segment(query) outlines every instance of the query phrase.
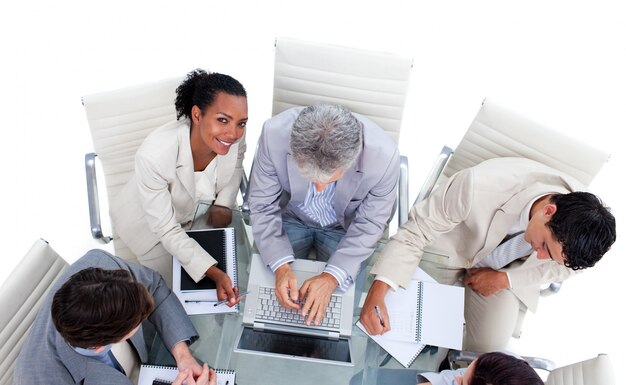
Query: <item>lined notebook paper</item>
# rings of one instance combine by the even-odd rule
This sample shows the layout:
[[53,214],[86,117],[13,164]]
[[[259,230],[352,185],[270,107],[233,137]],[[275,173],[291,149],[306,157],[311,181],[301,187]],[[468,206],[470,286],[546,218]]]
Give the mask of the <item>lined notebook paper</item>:
[[369,335],[365,330],[365,329],[359,320],[356,325],[364,332],[397,360],[402,365],[407,368],[411,365],[426,346],[427,345],[409,341],[402,341],[386,338],[386,334],[382,335]]
[[[391,330],[384,334],[370,337],[404,366],[409,367],[426,345],[438,346],[461,350],[463,335],[464,311],[464,288],[440,284],[418,267],[406,289],[400,288],[395,291],[389,290],[385,298],[385,303],[389,315]],[[358,321],[357,326],[365,332],[364,326]]]
[[[179,373],[177,367],[148,365],[141,365],[139,377],[138,381],[138,385],[170,385]],[[217,376],[217,385],[235,385],[235,370],[215,369]]]
[[[178,260],[173,256],[173,276],[172,283],[174,293],[178,296],[188,315],[200,314],[238,312],[238,305],[231,307],[225,305],[213,306],[218,300],[214,281],[206,277],[196,283],[183,268]],[[186,233],[192,238],[218,262],[216,266],[226,273],[231,279],[233,286],[237,288],[237,260],[236,255],[235,232],[234,228],[219,228],[215,229],[190,230]]]
[[462,346],[464,314],[464,288],[431,282],[412,280],[406,289],[399,288],[396,292],[389,291],[385,299],[390,321],[391,330],[383,336],[389,339],[404,341],[408,341],[460,350]]

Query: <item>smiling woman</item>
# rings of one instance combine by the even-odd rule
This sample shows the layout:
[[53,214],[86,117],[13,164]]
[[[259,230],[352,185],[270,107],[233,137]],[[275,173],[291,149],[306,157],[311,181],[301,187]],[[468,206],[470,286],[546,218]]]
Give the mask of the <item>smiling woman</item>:
[[[228,208],[234,205],[242,174],[242,162],[245,149],[244,133],[248,118],[247,97],[244,87],[236,80],[230,76],[198,69],[189,73],[184,81],[177,87],[175,104],[177,119],[154,130],[143,142],[135,155],[135,174],[111,203],[111,216],[113,224],[121,239],[143,264],[161,273],[166,280],[171,280],[172,255],[179,259],[183,267],[196,282],[206,276],[215,281],[219,300],[235,298],[236,292],[229,277],[215,266],[216,260],[186,234],[184,227],[193,217],[195,206],[201,201]],[[223,222],[229,223],[231,218],[225,218]],[[236,304],[235,299],[229,305]]]

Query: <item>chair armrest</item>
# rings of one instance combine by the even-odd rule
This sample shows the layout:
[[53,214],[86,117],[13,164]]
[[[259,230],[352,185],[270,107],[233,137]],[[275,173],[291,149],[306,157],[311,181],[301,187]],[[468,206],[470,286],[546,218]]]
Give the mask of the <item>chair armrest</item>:
[[[448,360],[452,369],[458,369],[460,366],[455,363],[459,362],[464,362],[468,365],[474,360],[478,358],[482,353],[470,351],[466,351],[450,350],[448,353]],[[552,371],[555,367],[555,363],[548,359],[538,357],[522,356],[520,357],[527,362],[532,368],[541,370]]]
[[457,364],[459,362],[465,362],[467,367],[474,359],[475,361],[481,353],[470,351],[449,350],[448,355],[448,361],[450,365],[450,368],[454,370],[463,367]]
[[435,186],[437,181],[442,173],[450,158],[453,153],[452,149],[444,145],[427,177],[414,203],[415,204],[423,200],[429,196]]
[[398,227],[408,220],[409,202],[408,179],[408,158],[405,156],[400,156],[400,174],[398,184]]
[[540,295],[544,297],[547,296],[555,294],[561,289],[563,283],[564,282],[560,281],[558,282],[554,282],[550,283],[548,287],[543,289],[540,291]]
[[522,356],[522,357],[532,368],[544,370],[549,372],[553,370],[556,366],[554,362],[551,360],[543,358],[538,357],[534,357]]
[[91,233],[93,238],[102,242],[107,243],[111,241],[112,237],[103,235],[101,222],[98,189],[97,184],[95,160],[98,155],[95,153],[89,153],[85,155],[85,165],[87,188]]
[[240,208],[245,225],[250,225],[250,209],[248,200],[249,188],[249,180],[244,170],[240,184],[240,193],[242,197],[242,203]]

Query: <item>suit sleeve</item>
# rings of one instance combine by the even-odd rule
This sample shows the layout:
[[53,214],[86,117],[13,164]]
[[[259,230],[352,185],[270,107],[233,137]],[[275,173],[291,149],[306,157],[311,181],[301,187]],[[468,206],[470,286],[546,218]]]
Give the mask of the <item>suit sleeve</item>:
[[355,217],[348,227],[346,234],[339,243],[336,251],[330,258],[327,264],[337,266],[343,269],[354,279],[357,275],[360,264],[372,254],[394,212],[396,202],[399,173],[399,153],[396,146],[394,152],[385,168],[381,178],[368,193],[366,197],[362,200],[356,212]]
[[528,264],[533,266],[526,267],[527,262],[519,266],[506,269],[511,281],[511,287],[515,289],[532,286],[534,287],[555,282],[562,281],[582,271],[582,270],[575,271],[562,265],[550,260],[540,261],[536,259],[534,252],[528,259],[533,259]]
[[135,163],[136,176],[140,198],[150,230],[157,236],[165,249],[179,260],[181,264],[189,274],[197,283],[211,266],[217,263],[197,242],[189,237],[176,219],[172,198],[165,175],[159,168],[159,163],[147,157],[137,155]]
[[244,135],[238,144],[238,151],[235,169],[230,180],[222,190],[218,192],[214,203],[217,205],[234,208],[242,177],[244,173],[243,162],[245,152],[247,147]]
[[452,176],[445,185],[440,187],[428,198],[418,203],[412,207],[407,221],[390,240],[381,253],[371,271],[372,274],[379,274],[405,288],[421,260],[425,247],[432,243],[438,237],[450,231],[467,218],[469,214],[473,198],[473,177],[471,169],[466,169]]
[[293,255],[293,250],[288,238],[282,227],[282,219],[280,205],[280,201],[283,190],[274,162],[270,154],[267,121],[263,128],[259,141],[251,174],[249,200],[250,205],[253,236],[255,240],[261,256],[265,264],[269,265],[285,256]]

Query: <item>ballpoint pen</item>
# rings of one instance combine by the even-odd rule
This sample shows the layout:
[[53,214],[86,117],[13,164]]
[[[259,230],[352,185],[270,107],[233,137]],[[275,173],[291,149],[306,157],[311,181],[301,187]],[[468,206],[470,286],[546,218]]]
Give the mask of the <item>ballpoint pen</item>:
[[[214,306],[218,306],[226,303],[229,302],[229,299],[224,299],[226,300],[219,301],[214,304]],[[249,293],[249,291],[247,291],[242,293],[241,293],[237,296],[234,298],[237,299],[241,298],[243,297]]]
[[374,308],[379,320],[381,325],[384,326],[384,322],[378,306],[376,304]]

